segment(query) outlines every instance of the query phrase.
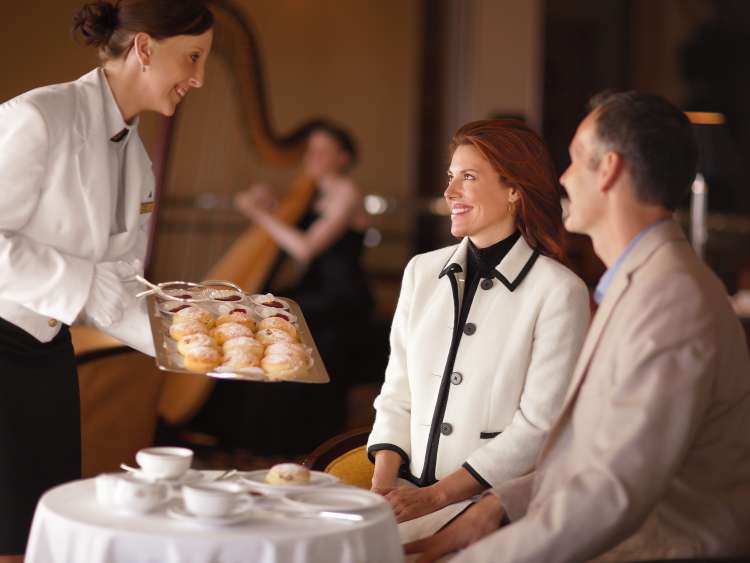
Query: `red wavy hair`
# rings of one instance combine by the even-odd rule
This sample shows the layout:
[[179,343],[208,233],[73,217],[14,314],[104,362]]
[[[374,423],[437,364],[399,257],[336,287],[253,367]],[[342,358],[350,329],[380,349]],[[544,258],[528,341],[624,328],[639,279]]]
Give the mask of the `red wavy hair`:
[[520,198],[517,204],[516,226],[530,247],[561,262],[565,262],[564,243],[565,232],[563,224],[561,202],[562,192],[551,157],[542,139],[521,121],[514,119],[497,119],[470,122],[458,129],[452,139],[450,146],[451,155],[459,145],[471,145],[486,159],[497,172],[502,183],[518,190]]

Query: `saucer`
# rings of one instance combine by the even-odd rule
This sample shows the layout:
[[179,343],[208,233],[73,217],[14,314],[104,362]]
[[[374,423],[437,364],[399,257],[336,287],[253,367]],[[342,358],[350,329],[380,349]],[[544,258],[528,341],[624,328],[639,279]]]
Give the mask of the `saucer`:
[[167,508],[166,512],[168,516],[175,519],[194,523],[205,526],[230,526],[246,520],[252,516],[254,512],[254,507],[252,502],[242,501],[227,515],[219,517],[199,516],[187,510],[182,499],[175,499]]
[[205,478],[201,471],[193,469],[188,469],[183,475],[177,478],[155,478],[148,475],[142,470],[130,471],[129,473],[138,478],[146,481],[159,482],[164,482],[173,485],[182,485],[196,482]]
[[246,472],[241,474],[241,481],[249,486],[266,493],[274,494],[285,493],[297,491],[309,491],[310,489],[329,486],[339,482],[339,479],[333,475],[318,471],[310,471],[310,480],[309,484],[303,485],[277,485],[266,483],[265,478],[269,470],[263,469]]

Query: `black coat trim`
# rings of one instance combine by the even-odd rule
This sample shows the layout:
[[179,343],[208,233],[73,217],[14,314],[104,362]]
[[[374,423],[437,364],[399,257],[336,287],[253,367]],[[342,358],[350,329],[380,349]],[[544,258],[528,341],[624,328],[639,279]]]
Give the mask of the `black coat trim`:
[[515,279],[511,282],[502,274],[496,269],[494,271],[494,275],[509,291],[513,292],[520,284],[534,265],[539,256],[539,251],[534,250],[531,256],[526,263]]
[[481,485],[486,488],[492,488],[492,485],[483,478],[468,462],[463,462],[462,467],[468,471],[475,480]]
[[495,437],[501,434],[503,432],[480,432],[480,439],[490,439]]
[[462,271],[459,264],[450,264],[456,268],[449,267],[447,271],[451,286],[454,302],[454,322],[452,339],[445,366],[431,423],[430,432],[426,449],[424,466],[419,481],[419,486],[428,486],[436,482],[435,472],[438,447],[441,434],[440,430],[446,408],[451,385],[450,380],[463,331],[478,282],[478,278],[474,279],[472,285],[465,291],[464,300],[469,300],[468,304],[460,308],[459,304],[458,285],[455,275],[455,271]]
[[[460,264],[453,262],[445,266],[437,278],[448,275],[451,285],[454,302],[454,322],[452,339],[440,385],[431,423],[429,436],[426,448],[425,461],[420,477],[411,481],[420,486],[429,486],[436,482],[435,472],[440,436],[440,427],[443,421],[451,386],[450,380],[463,331],[480,278],[479,275],[474,279],[471,286],[465,288],[463,307],[459,307],[458,286],[455,273],[464,271]],[[539,252],[534,250],[531,256],[517,276],[512,282],[495,269],[495,277],[501,281],[505,287],[511,291],[518,287],[531,269],[539,256]]]
[[406,464],[408,466],[410,462],[410,458],[403,449],[395,445],[387,443],[381,443],[377,444],[374,444],[367,449],[367,455],[370,462],[375,463],[375,459],[374,455],[377,451],[386,450],[393,451],[397,453],[401,456],[402,460],[402,464]]
[[449,273],[454,274],[452,273],[462,272],[463,270],[461,266],[457,263],[450,263],[443,268],[439,274],[438,279],[442,278],[444,276]]

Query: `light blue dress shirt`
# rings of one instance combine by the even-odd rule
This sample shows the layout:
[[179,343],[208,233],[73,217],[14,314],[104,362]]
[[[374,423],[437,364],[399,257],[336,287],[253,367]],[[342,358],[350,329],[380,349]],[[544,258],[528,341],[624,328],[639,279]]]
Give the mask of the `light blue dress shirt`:
[[629,243],[614,263],[606,271],[598,283],[594,291],[593,298],[597,305],[601,304],[607,290],[620,266],[627,256],[644,236],[653,228],[667,221],[671,221],[671,218],[667,218],[658,221],[642,229]]

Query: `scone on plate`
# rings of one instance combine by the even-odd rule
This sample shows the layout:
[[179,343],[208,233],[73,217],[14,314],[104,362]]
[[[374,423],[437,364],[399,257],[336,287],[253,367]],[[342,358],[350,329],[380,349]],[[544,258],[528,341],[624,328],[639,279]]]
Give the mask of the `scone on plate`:
[[300,358],[288,355],[270,355],[266,354],[261,361],[261,366],[271,380],[292,379],[305,371],[306,365]]
[[237,369],[252,368],[256,368],[260,366],[260,357],[257,355],[245,349],[240,348],[236,348],[224,354],[224,362],[220,365],[224,368]]
[[256,328],[256,323],[249,312],[243,308],[237,308],[227,313],[223,314],[217,318],[216,323],[217,326],[229,323],[237,323],[245,326],[254,331]]
[[278,342],[268,346],[265,350],[265,355],[285,355],[297,358],[302,362],[307,363],[310,358],[310,354],[307,348],[303,344],[294,342]]
[[272,329],[281,330],[287,333],[296,340],[298,339],[297,331],[293,324],[282,318],[274,316],[265,318],[258,323],[258,329]]
[[173,322],[182,322],[190,320],[194,321],[198,321],[206,325],[206,327],[210,329],[214,324],[215,319],[214,315],[210,312],[194,305],[191,305],[178,311],[174,315]]
[[301,465],[293,463],[281,463],[273,466],[266,475],[265,480],[268,483],[274,485],[308,485],[310,482],[310,473],[309,469]]
[[282,330],[274,328],[259,329],[255,336],[258,341],[267,346],[279,342],[296,342],[297,338]]
[[187,321],[173,322],[169,330],[170,335],[173,339],[178,340],[190,335],[197,334],[208,334],[208,329],[205,324],[195,320],[185,320]]
[[184,355],[189,348],[197,346],[203,346],[216,347],[216,342],[212,337],[204,333],[197,333],[193,334],[190,334],[179,339],[177,343],[177,348],[179,353]]
[[222,357],[221,353],[214,347],[206,346],[188,347],[184,356],[184,361],[186,369],[195,372],[205,372],[213,370],[221,363]]
[[250,336],[239,336],[225,341],[223,345],[223,350],[225,354],[229,353],[233,350],[238,349],[243,349],[262,357],[265,347],[264,345],[254,338]]
[[252,330],[246,326],[235,322],[229,322],[216,326],[211,332],[211,334],[216,340],[219,345],[223,345],[227,341],[237,337],[246,336],[248,337],[253,336]]

